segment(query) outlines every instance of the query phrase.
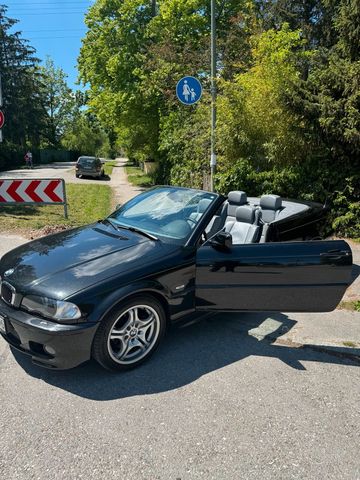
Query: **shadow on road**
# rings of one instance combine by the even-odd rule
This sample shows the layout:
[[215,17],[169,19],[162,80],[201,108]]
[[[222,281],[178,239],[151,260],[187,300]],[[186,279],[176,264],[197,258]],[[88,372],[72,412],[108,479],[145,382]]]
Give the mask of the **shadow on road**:
[[111,180],[111,177],[109,175],[105,175],[99,178],[97,176],[96,178],[91,176],[82,175],[81,174],[80,179],[85,180],[89,179],[94,180],[101,182],[106,182]]
[[[136,369],[118,374],[107,372],[92,361],[74,369],[66,371],[57,371],[47,370],[33,365],[28,357],[14,351],[14,355],[17,361],[28,374],[52,385],[82,397],[94,400],[101,401],[169,391],[187,385],[202,376],[252,356],[258,356],[278,359],[290,367],[299,370],[307,370],[301,362],[307,361],[354,366],[358,363],[338,355],[332,355],[316,351],[310,348],[285,345],[273,345],[271,342],[292,328],[296,322],[283,314],[217,314],[212,317],[187,326],[183,328],[173,327],[161,347],[149,361]],[[262,328],[269,321],[274,330],[269,334],[269,328]]]
[[352,276],[351,280],[351,284],[355,281],[360,274],[360,265],[353,263],[352,272],[351,276]]

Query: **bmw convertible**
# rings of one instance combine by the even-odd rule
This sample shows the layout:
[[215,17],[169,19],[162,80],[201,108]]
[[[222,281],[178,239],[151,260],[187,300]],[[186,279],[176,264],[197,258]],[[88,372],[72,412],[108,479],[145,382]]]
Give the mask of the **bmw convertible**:
[[331,311],[337,306],[351,280],[352,252],[344,240],[320,240],[319,229],[327,210],[319,203],[283,199],[275,194],[249,198],[244,191],[232,191],[226,196],[194,189],[174,187],[156,187],[139,195],[120,207],[108,217],[93,224],[44,237],[21,246],[4,255],[0,262],[0,333],[10,345],[31,357],[34,363],[50,368],[66,369],[74,367],[92,358],[111,371],[133,368],[150,357],[161,341],[169,324],[206,312],[229,311],[262,311],[317,312]]

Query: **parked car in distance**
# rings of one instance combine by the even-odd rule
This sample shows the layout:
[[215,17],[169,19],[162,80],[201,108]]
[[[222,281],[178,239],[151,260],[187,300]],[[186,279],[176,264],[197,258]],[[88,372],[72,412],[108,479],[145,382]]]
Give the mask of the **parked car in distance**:
[[8,252],[0,261],[0,333],[10,345],[31,356],[34,363],[47,367],[64,369],[76,366],[92,357],[107,369],[120,370],[137,366],[151,355],[159,344],[169,323],[189,318],[189,314],[225,311],[254,311],[317,312],[334,310],[351,281],[352,255],[349,245],[344,240],[319,240],[318,224],[323,220],[326,208],[317,203],[282,199],[276,195],[264,195],[260,198],[249,197],[242,191],[231,191],[227,197],[215,193],[179,187],[155,187],[130,200],[106,218],[95,223],[38,239]]
[[104,171],[103,164],[100,159],[96,157],[86,156],[82,156],[77,159],[75,170],[75,174],[78,179],[81,176],[89,176],[97,178],[100,178],[104,176]]

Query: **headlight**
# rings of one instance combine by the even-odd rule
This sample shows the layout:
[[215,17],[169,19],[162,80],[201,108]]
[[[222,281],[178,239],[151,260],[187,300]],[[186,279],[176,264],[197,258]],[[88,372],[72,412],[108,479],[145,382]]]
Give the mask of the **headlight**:
[[36,313],[49,318],[60,321],[71,321],[79,319],[81,316],[81,312],[79,308],[74,304],[69,302],[52,299],[46,297],[42,297],[33,295],[29,295],[24,297],[22,301],[21,306],[25,309],[31,312]]

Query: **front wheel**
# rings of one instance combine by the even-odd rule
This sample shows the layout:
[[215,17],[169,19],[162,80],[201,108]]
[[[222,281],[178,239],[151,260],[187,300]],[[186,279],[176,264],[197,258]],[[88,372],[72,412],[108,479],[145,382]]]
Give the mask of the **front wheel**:
[[133,368],[145,361],[155,350],[158,346],[165,332],[166,324],[166,319],[163,307],[155,298],[145,295],[140,295],[130,300],[112,311],[102,322],[98,329],[94,339],[92,355],[94,359],[106,369],[118,371]]

